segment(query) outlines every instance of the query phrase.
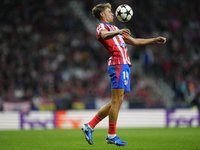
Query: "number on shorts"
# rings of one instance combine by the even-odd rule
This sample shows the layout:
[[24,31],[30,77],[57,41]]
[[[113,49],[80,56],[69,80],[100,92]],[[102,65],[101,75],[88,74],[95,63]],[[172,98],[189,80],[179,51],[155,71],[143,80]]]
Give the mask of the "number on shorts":
[[125,79],[129,79],[129,76],[128,71],[123,71],[123,78]]

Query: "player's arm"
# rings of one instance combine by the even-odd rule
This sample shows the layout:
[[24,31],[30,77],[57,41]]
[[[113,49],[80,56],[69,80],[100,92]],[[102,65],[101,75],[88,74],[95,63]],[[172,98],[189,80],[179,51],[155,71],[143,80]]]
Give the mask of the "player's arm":
[[127,36],[125,39],[125,43],[128,44],[134,45],[135,46],[139,46],[146,45],[154,43],[163,44],[166,42],[166,38],[164,37],[158,36],[160,37],[155,38],[143,39],[138,38],[134,38],[130,36]]
[[100,32],[100,37],[106,40],[113,38],[115,36],[120,34],[121,35],[125,35],[129,36],[130,34],[130,30],[128,29],[121,29],[123,30],[110,31],[104,30]]

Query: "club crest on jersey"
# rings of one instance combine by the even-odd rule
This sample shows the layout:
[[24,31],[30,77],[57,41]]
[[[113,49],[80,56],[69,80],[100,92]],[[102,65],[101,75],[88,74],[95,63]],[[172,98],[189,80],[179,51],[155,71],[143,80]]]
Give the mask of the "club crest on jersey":
[[121,46],[125,47],[127,45],[124,43],[120,43]]
[[127,85],[128,84],[128,80],[124,80],[124,84]]

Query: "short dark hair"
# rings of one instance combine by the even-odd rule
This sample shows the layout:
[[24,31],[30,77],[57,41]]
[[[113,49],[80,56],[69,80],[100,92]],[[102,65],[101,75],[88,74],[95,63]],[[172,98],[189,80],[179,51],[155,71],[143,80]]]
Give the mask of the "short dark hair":
[[92,10],[92,12],[93,16],[97,18],[99,21],[100,17],[100,13],[104,11],[105,11],[106,7],[107,8],[111,9],[111,4],[109,3],[105,3],[107,4],[99,4],[95,6]]

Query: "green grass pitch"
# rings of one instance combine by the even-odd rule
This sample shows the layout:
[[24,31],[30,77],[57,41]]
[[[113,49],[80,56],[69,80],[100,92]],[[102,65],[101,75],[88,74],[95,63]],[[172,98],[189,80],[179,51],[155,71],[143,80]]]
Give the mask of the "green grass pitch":
[[32,130],[10,131],[0,131],[0,150],[119,150],[117,149],[124,150],[200,150],[200,128],[134,128],[130,129],[117,129],[117,134],[120,138],[128,143],[128,145],[124,147],[119,147],[115,145],[108,145],[105,140],[107,133],[107,129],[96,129],[93,133],[93,140],[94,144],[90,145],[87,143],[81,130],[48,130]]

